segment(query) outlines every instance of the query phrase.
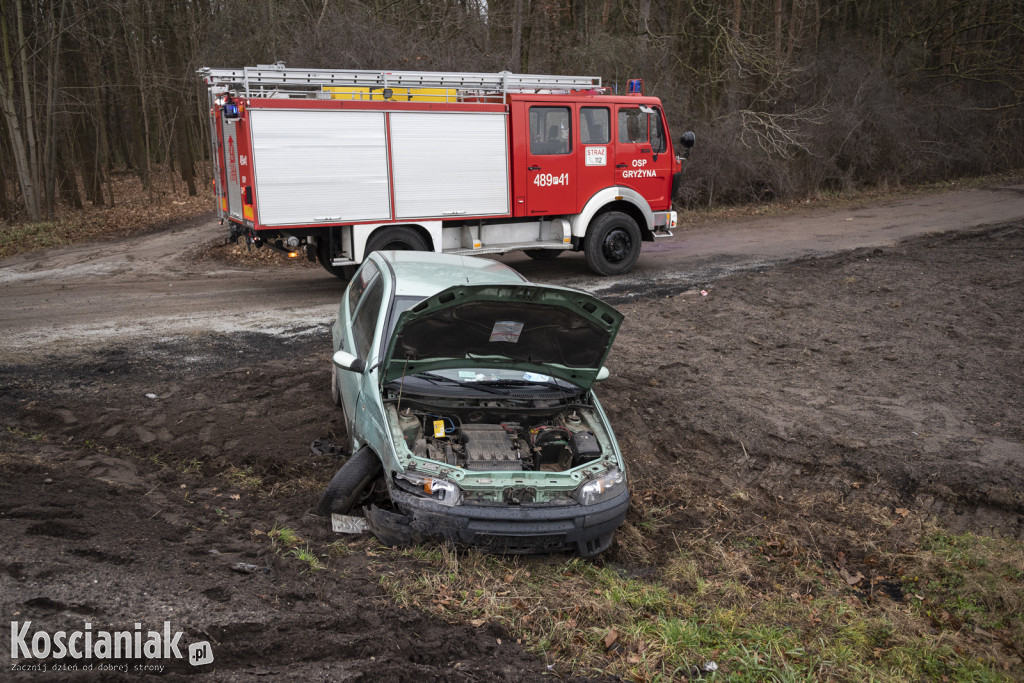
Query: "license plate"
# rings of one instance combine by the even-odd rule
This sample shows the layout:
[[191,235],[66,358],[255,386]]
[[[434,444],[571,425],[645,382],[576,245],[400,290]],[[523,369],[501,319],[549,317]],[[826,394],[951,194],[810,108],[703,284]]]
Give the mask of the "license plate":
[[367,522],[363,517],[348,516],[335,513],[331,515],[332,526],[332,530],[337,533],[358,534],[369,531],[369,527]]

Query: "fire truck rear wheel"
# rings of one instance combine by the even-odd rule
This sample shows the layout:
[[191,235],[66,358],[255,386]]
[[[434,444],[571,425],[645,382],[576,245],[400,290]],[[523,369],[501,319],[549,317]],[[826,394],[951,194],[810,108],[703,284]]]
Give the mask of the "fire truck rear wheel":
[[584,245],[586,261],[589,268],[600,275],[617,275],[629,272],[639,257],[641,246],[641,237],[639,229],[634,219],[628,215],[618,211],[610,211],[599,216],[592,221],[588,229]]
[[552,260],[558,257],[562,252],[562,250],[544,249],[531,249],[523,251],[526,255],[532,259],[545,261],[546,260]]
[[371,236],[366,245],[366,254],[376,251],[400,250],[429,251],[429,246],[424,238],[412,228],[402,227],[387,227],[379,229]]
[[317,251],[317,260],[326,271],[338,278],[345,281],[349,281],[355,273],[358,266],[353,265],[343,266],[336,266],[331,263],[330,256],[325,248],[328,242],[324,241],[321,247]]

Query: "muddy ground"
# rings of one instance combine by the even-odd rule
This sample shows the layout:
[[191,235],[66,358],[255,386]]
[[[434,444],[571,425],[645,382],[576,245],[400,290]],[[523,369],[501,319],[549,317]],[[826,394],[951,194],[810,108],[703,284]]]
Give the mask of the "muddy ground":
[[[295,336],[236,332],[109,341],[100,347],[48,345],[29,363],[22,352],[0,365],[0,522],[6,552],[0,560],[0,608],[35,629],[128,628],[137,621],[152,629],[169,619],[187,643],[210,641],[217,677],[227,680],[266,676],[322,680],[535,680],[559,663],[526,652],[499,627],[446,623],[388,602],[377,581],[395,559],[368,538],[338,538],[310,510],[339,463],[308,448],[315,437],[340,437],[341,422],[328,394],[329,331],[322,324]],[[627,317],[608,364],[613,376],[598,388],[629,465],[636,507],[613,548],[599,560],[657,579],[664,558],[685,534],[724,538],[756,528],[794,530],[823,556],[842,555],[867,574],[872,542],[857,543],[865,500],[892,519],[884,542],[898,549],[903,526],[928,517],[949,528],[1024,539],[1024,223],[1013,222],[740,272],[719,279],[644,290],[633,285],[604,292]],[[279,528],[293,530],[329,567],[315,573],[270,535]],[[194,671],[184,661],[150,661],[172,674]],[[637,524],[656,512],[658,525]]]

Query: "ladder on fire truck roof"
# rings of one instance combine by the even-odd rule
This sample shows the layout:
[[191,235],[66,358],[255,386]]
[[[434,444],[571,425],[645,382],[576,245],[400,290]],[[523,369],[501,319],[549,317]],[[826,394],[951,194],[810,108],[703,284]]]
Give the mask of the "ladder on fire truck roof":
[[221,91],[239,89],[248,97],[266,96],[268,92],[293,92],[301,96],[316,93],[326,87],[356,87],[374,90],[388,88],[438,88],[455,90],[461,93],[472,91],[483,93],[500,93],[547,90],[572,90],[601,88],[601,77],[519,74],[504,71],[496,73],[394,71],[346,70],[313,70],[288,68],[279,63],[238,69],[216,69],[205,67],[197,72],[211,88],[218,87]]

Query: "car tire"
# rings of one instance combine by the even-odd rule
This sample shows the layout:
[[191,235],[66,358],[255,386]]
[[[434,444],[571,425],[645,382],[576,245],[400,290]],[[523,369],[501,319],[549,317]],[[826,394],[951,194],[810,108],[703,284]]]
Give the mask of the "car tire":
[[430,250],[428,243],[421,235],[412,228],[406,227],[387,227],[376,230],[367,242],[364,258],[375,251],[397,250],[426,251]]
[[370,487],[382,469],[379,459],[369,447],[365,446],[354,453],[336,473],[320,498],[317,508],[317,514],[321,516],[329,516],[333,513],[348,514]]
[[629,272],[639,257],[641,246],[641,235],[635,220],[627,214],[616,211],[610,211],[595,218],[589,226],[584,243],[584,251],[588,267],[596,273],[605,276],[623,274]]
[[547,249],[530,249],[528,250],[524,250],[524,254],[530,258],[535,260],[544,261],[554,260],[556,258],[561,254],[563,250]]

